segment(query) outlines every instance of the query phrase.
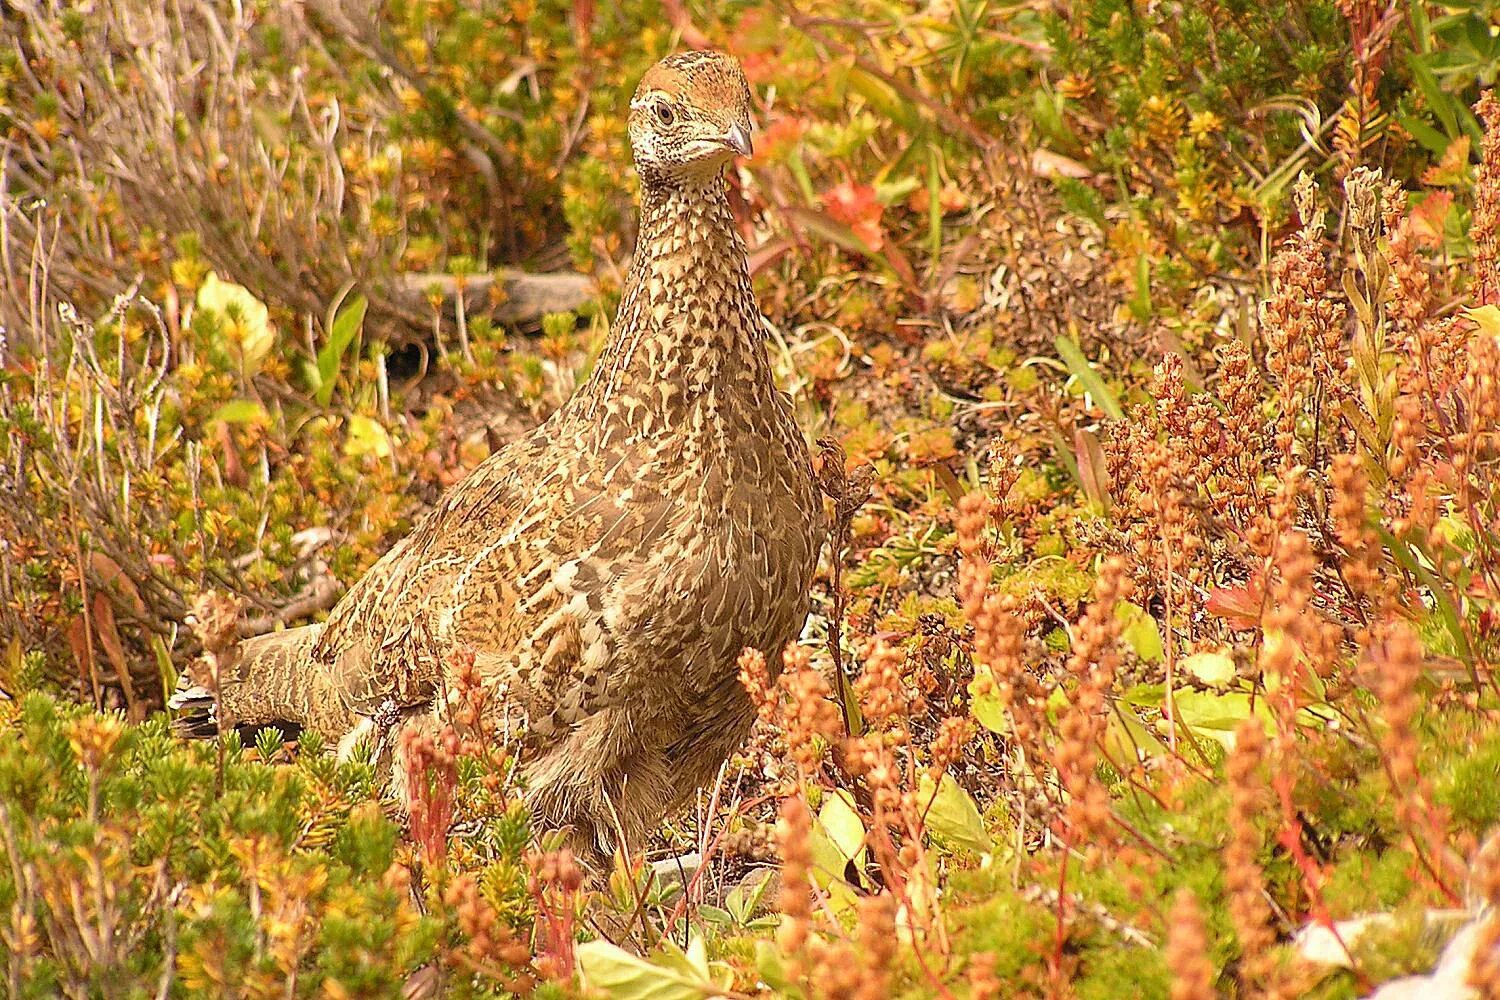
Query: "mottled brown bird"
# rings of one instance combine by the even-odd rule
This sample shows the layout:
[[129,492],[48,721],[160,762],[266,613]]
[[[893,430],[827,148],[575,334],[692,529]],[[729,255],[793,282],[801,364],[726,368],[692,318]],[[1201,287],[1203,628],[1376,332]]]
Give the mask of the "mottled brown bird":
[[640,233],[615,323],[593,372],[572,398],[536,431],[497,452],[460,483],[337,603],[327,622],[250,639],[221,686],[221,705],[234,724],[293,722],[351,741],[379,715],[433,716],[451,654],[470,650],[499,710],[524,719],[527,740],[522,760],[529,800],[542,825],[571,829],[576,847],[596,856],[611,850],[619,834],[635,842],[712,775],[748,731],[753,712],[737,679],[736,656],[748,645],[778,663],[781,648],[800,633],[822,532],[821,505],[806,445],[787,398],[775,385],[743,244],[733,223],[723,174],[729,161],[750,152],[750,91],[738,64],[718,52],[687,52],[670,57],[646,72],[630,104],[629,131],[641,186]]

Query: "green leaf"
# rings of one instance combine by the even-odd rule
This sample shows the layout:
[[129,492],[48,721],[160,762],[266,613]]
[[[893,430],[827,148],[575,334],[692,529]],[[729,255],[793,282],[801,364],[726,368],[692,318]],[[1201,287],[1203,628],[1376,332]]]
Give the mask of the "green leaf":
[[909,130],[915,130],[921,127],[920,115],[911,102],[905,99],[885,81],[855,66],[848,74],[847,86],[888,118],[905,126]]
[[[156,662],[161,681],[164,700],[170,700],[178,680],[178,672],[173,662],[168,648],[161,636],[152,634],[151,639],[151,649]],[[16,672],[11,674],[9,679],[13,681],[20,674]]]
[[1473,650],[1462,624],[1458,609],[1448,591],[1430,570],[1417,557],[1408,544],[1377,523],[1374,527],[1383,544],[1401,566],[1416,576],[1423,586],[1429,590],[1436,604],[1442,623],[1452,639],[1460,657],[1469,669],[1471,676],[1477,681],[1473,668]]
[[774,942],[766,940],[756,941],[755,962],[756,972],[760,979],[775,995],[791,997],[801,997],[805,995],[799,986],[792,980],[781,954]]
[[702,938],[694,940],[687,953],[675,947],[665,949],[651,960],[634,955],[607,941],[597,940],[579,945],[576,952],[581,979],[585,986],[602,991],[614,1000],[689,1000],[720,995],[732,985],[732,978],[713,975],[708,967]]
[[928,198],[928,221],[929,253],[935,263],[941,256],[943,237],[940,172],[937,148],[933,146],[928,148],[928,160],[926,174]]
[[1029,116],[1039,129],[1061,152],[1076,152],[1081,144],[1076,134],[1069,125],[1065,112],[1065,99],[1043,86],[1032,91],[1032,104]]
[[[1170,749],[1135,715],[1134,711],[1127,703],[1110,714],[1105,736],[1105,742],[1113,760],[1135,761],[1140,753],[1151,759],[1168,754]],[[1160,707],[1163,695],[1159,690],[1156,698],[1151,703],[1153,707]]]
[[937,783],[924,771],[919,780],[918,794],[920,803],[930,803],[926,815],[926,826],[935,839],[948,846],[971,851],[983,855],[993,852],[993,843],[984,826],[980,812],[970,795],[945,772]]
[[220,422],[243,425],[254,424],[265,425],[270,423],[270,417],[264,406],[256,401],[240,399],[227,402],[216,409],[208,422]]
[[1135,282],[1136,286],[1135,293],[1127,303],[1127,307],[1136,320],[1146,323],[1151,317],[1154,310],[1151,292],[1151,265],[1148,257],[1143,254],[1137,260]]
[[1437,117],[1448,137],[1456,137],[1458,132],[1458,123],[1453,107],[1455,99],[1442,89],[1441,85],[1425,59],[1414,54],[1408,57],[1408,65],[1429,109]]
[[317,357],[317,368],[318,382],[315,395],[319,406],[327,406],[331,400],[343,356],[361,328],[367,308],[367,299],[360,294],[341,308],[332,323],[328,340],[319,351]]
[[728,893],[725,899],[725,907],[739,924],[748,924],[762,904],[769,888],[773,882],[772,870],[767,868],[748,877]]
[[1435,156],[1441,157],[1446,150],[1451,140],[1441,132],[1431,126],[1416,116],[1402,116],[1398,119],[1403,129],[1408,132],[1425,148]]
[[1004,735],[1010,732],[1009,721],[999,697],[993,693],[993,685],[990,690],[983,694],[976,693],[978,687],[977,682],[981,673],[993,677],[987,666],[977,666],[975,681],[970,681],[969,688],[971,713],[980,724],[992,732]]
[[706,922],[719,924],[731,927],[743,922],[737,920],[733,914],[726,910],[710,904],[702,904],[697,909],[697,914],[700,919]]
[[1164,650],[1160,631],[1154,619],[1138,606],[1129,602],[1120,602],[1115,609],[1115,617],[1122,625],[1121,637],[1144,663],[1157,663],[1163,658]]
[[[1243,721],[1252,716],[1252,700],[1249,694],[1241,692],[1214,693],[1185,690],[1174,694],[1173,703],[1177,720],[1191,729],[1218,741],[1228,749],[1232,749],[1235,741],[1234,732]],[[1269,735],[1275,726],[1264,698],[1255,702],[1254,714],[1264,720]]]
[[835,674],[835,683],[838,702],[848,733],[852,737],[858,737],[864,734],[865,729],[858,695],[854,688],[853,681],[845,669],[836,669]]
[[902,201],[921,185],[921,180],[914,176],[905,176],[893,180],[877,182],[874,186],[876,199],[880,204],[888,206]]
[[1113,392],[1089,362],[1076,342],[1069,336],[1058,336],[1054,343],[1060,357],[1074,376],[1102,410],[1112,419],[1123,419],[1124,412]]

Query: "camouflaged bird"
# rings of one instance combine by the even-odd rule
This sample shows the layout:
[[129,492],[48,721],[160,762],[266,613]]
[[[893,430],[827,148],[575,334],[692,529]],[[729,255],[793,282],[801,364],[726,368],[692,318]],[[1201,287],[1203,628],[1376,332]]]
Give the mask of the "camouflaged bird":
[[618,834],[635,842],[712,775],[748,732],[754,714],[737,678],[736,657],[745,646],[762,650],[772,664],[805,623],[808,590],[822,536],[822,508],[807,449],[787,398],[775,385],[743,244],[733,223],[723,172],[734,156],[750,154],[750,92],[739,66],[722,53],[690,52],[672,56],[646,72],[629,107],[629,132],[642,187],[639,237],[615,323],[590,378],[562,408],[532,433],[494,454],[458,485],[339,601],[326,622],[247,640],[221,683],[221,705],[236,725],[288,721],[353,740],[382,712],[432,717],[451,654],[468,650],[503,711],[524,716],[527,743],[522,759],[530,803],[543,826],[569,828],[576,846],[595,856],[610,851]]

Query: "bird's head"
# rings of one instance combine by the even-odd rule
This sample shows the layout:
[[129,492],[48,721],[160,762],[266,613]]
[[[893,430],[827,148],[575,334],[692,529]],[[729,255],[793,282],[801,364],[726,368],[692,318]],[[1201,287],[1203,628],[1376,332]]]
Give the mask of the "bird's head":
[[748,82],[736,61],[728,55],[710,51],[690,51],[673,55],[653,66],[641,79],[630,106],[629,131],[636,165],[644,184],[672,186],[706,179],[718,173],[733,155],[751,155],[751,97]]

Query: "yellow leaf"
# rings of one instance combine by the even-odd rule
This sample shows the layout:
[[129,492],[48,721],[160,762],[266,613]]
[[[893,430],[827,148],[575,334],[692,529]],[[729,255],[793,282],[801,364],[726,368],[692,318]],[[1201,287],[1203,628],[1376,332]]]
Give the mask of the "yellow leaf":
[[0,696],[14,697],[17,693],[16,688],[17,679],[22,676],[24,666],[25,652],[19,635],[12,635],[8,644],[4,663],[0,665]]
[[607,941],[594,940],[578,946],[576,951],[581,979],[585,985],[617,1000],[694,1000],[723,994],[729,987],[721,978],[713,976],[707,966],[706,953],[700,944],[686,961],[671,955],[654,956],[657,960],[632,954]]
[[990,731],[1004,735],[1009,733],[1011,728],[1002,702],[996,692],[996,685],[989,667],[982,665],[975,665],[975,679],[969,683],[969,691],[971,698],[971,713],[980,724]]
[[234,424],[257,426],[267,426],[270,422],[270,416],[263,405],[252,400],[238,399],[222,404],[210,418],[210,422],[217,421]]
[[1483,333],[1492,336],[1500,336],[1500,307],[1492,304],[1466,310],[1469,318],[1475,322]]
[[926,826],[935,838],[953,847],[969,850],[982,855],[993,851],[993,844],[977,807],[970,795],[945,772],[936,784],[930,775],[924,771],[919,780],[918,798],[921,803],[930,803],[926,815]]
[[344,449],[347,456],[372,455],[383,460],[391,454],[392,448],[388,433],[378,422],[368,416],[356,415],[349,418],[347,435]]
[[862,861],[866,829],[854,806],[852,795],[845,789],[837,789],[826,796],[818,814],[818,821],[844,861]]
[[1200,681],[1211,686],[1223,686],[1235,678],[1235,666],[1231,657],[1222,651],[1202,651],[1186,657],[1182,660],[1181,666]]
[[219,316],[226,336],[238,350],[246,371],[252,374],[269,353],[275,341],[275,332],[269,321],[268,307],[242,286],[221,280],[215,272],[209,272],[200,287],[196,299],[197,308],[213,312]]

